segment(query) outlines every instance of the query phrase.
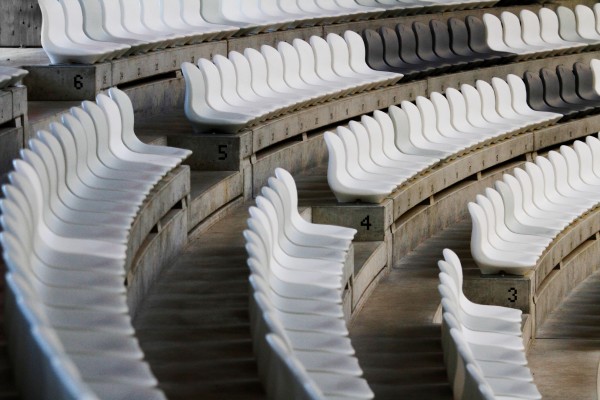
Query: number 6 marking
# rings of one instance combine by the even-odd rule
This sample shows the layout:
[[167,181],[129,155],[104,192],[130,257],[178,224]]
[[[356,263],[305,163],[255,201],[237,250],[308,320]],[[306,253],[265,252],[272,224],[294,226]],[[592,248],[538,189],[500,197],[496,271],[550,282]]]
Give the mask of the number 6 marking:
[[83,82],[83,76],[79,75],[75,75],[74,80],[74,86],[77,90],[81,90],[82,89],[84,85]]

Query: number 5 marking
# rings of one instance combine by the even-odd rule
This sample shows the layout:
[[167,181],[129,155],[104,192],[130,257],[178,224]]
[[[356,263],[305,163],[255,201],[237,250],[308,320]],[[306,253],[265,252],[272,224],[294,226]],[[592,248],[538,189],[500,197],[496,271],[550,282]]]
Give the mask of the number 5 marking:
[[226,160],[228,156],[227,150],[228,146],[226,145],[218,145],[218,153],[219,155],[218,160]]

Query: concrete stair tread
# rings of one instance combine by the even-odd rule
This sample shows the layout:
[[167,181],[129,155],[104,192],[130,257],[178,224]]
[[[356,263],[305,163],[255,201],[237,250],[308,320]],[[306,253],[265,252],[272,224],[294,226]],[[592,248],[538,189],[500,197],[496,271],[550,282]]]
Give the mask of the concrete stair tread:
[[246,226],[247,204],[237,208],[192,240],[174,264],[167,268],[149,294],[145,303],[134,323],[141,346],[162,388],[169,399],[197,398],[201,394],[202,399],[219,398],[250,398],[265,399],[265,394],[259,382],[250,336],[248,313],[248,271],[245,267],[246,255],[241,232]]

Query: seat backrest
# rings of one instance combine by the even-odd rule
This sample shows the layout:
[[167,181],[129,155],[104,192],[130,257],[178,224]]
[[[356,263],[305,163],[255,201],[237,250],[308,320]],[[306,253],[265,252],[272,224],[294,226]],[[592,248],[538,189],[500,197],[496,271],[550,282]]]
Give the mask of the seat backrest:
[[[455,128],[454,127],[451,105],[447,98],[439,92],[433,92],[430,97],[430,103],[433,105],[435,116],[430,119],[436,122],[436,130],[442,134],[453,132]],[[422,108],[421,117],[425,124],[424,110]]]
[[472,224],[471,237],[471,252],[474,259],[486,259],[485,253],[489,245],[488,241],[486,240],[487,234],[487,221],[483,210],[480,205],[469,201],[468,206],[468,210],[471,217]]
[[407,114],[402,108],[395,106],[389,106],[388,113],[392,121],[394,129],[394,134],[396,147],[402,151],[408,153],[410,153],[412,149],[412,145],[409,139],[410,135],[410,126]]
[[185,92],[184,111],[189,120],[194,120],[196,116],[210,115],[212,111],[208,105],[207,100],[207,90],[203,75],[199,69],[192,63],[185,62],[181,64],[181,68],[185,81],[186,88]]
[[300,74],[303,80],[310,82],[315,79],[317,68],[316,64],[315,55],[312,48],[310,44],[303,40],[299,39],[293,39],[293,45],[297,52],[299,57],[300,65]]
[[51,46],[63,44],[71,42],[66,40],[67,30],[67,20],[63,10],[59,3],[55,0],[38,0],[42,15],[42,22],[41,43],[44,48],[51,51]]
[[135,120],[133,105],[128,95],[120,89],[114,87],[109,89],[108,93],[110,97],[118,107],[122,126],[122,135],[124,143],[129,143],[134,135],[135,137],[135,132],[134,128]]
[[407,118],[409,128],[408,132],[412,140],[416,139],[418,140],[422,137],[423,127],[422,120],[420,114],[416,105],[411,102],[407,101],[402,101],[401,104],[402,109],[405,111]]
[[472,15],[468,15],[465,19],[468,35],[468,45],[474,52],[479,53],[484,55],[490,53],[492,50],[486,41],[486,28],[483,20],[478,17]]
[[564,102],[561,98],[561,85],[556,70],[552,70],[548,68],[542,68],[540,71],[540,76],[542,80],[543,84],[544,94],[544,98],[549,105],[556,106],[560,106],[564,104]]
[[522,36],[524,42],[531,45],[543,45],[544,43],[541,37],[541,28],[540,21],[537,15],[533,11],[524,9],[521,10],[519,15],[521,20]]
[[297,85],[301,83],[300,65],[301,65],[300,59],[297,51],[292,45],[286,42],[279,42],[277,46],[277,50],[281,56],[283,64],[284,80],[289,84],[296,82]]
[[577,86],[575,74],[573,70],[562,65],[556,66],[556,73],[558,77],[559,82],[560,92],[563,98],[567,101],[572,101],[566,99],[574,99],[574,101],[579,101],[577,93]]
[[499,18],[492,14],[487,13],[483,15],[483,19],[485,27],[486,36],[486,42],[492,50],[501,51],[505,51],[511,49],[504,41],[504,35],[502,23]]
[[334,192],[342,188],[344,178],[347,179],[346,160],[344,146],[340,137],[331,132],[327,131],[324,135],[324,139],[328,150],[328,166],[327,179],[329,185]]
[[463,20],[453,17],[448,19],[448,25],[450,33],[450,42],[451,50],[456,54],[463,56],[469,57],[473,57],[473,52],[469,46],[469,32],[467,26]]
[[[82,132],[85,137],[87,144],[88,153],[87,158],[89,160],[98,160],[98,150],[99,143],[96,135],[94,123],[89,114],[85,112],[82,108],[78,107],[74,107],[70,109],[70,114],[76,118],[82,128]],[[68,128],[74,130],[74,126],[69,126],[67,121]]]
[[366,115],[361,116],[361,122],[365,129],[368,133],[369,143],[370,141],[371,154],[374,160],[377,160],[381,158],[385,158],[385,154],[383,150],[383,143],[382,134],[380,126],[377,122],[373,117]]
[[576,84],[576,89],[578,94],[582,97],[588,99],[592,98],[596,98],[600,95],[594,91],[594,76],[591,67],[588,65],[580,62],[576,62],[573,66],[575,72]]
[[560,43],[563,39],[559,33],[559,20],[557,14],[552,10],[548,8],[544,7],[539,9],[538,14],[540,22],[541,32],[541,36],[543,40],[549,43]]
[[274,48],[264,44],[261,48],[261,53],[265,60],[267,68],[267,78],[269,86],[276,91],[290,90],[284,78],[284,66],[282,58],[279,52]]
[[350,129],[354,134],[358,147],[358,156],[359,164],[364,167],[369,165],[373,165],[375,153],[370,143],[369,134],[365,128],[362,124],[355,121],[350,121],[349,125]]
[[400,45],[400,56],[405,62],[417,65],[424,64],[426,63],[418,57],[417,48],[417,40],[415,34],[410,25],[401,23],[396,25],[396,32],[398,36]]
[[384,27],[379,28],[379,34],[383,40],[383,44],[384,60],[390,65],[402,67],[405,61],[402,57],[401,50],[401,41],[396,30],[390,28]]
[[527,71],[524,75],[523,81],[526,87],[527,95],[527,102],[530,107],[535,110],[545,110],[547,106],[544,99],[544,85],[539,75],[531,72]]
[[520,21],[518,17],[514,14],[510,12],[504,11],[501,14],[501,19],[503,27],[503,35],[504,41],[509,47],[517,49],[523,49],[527,47],[522,38],[522,30]]
[[593,10],[589,7],[582,4],[577,4],[574,9],[574,13],[576,18],[577,32],[583,37],[589,39],[598,39],[599,34],[596,30],[597,22]]
[[[83,12],[80,3],[76,0],[58,0],[62,7],[65,18],[65,27],[66,33],[70,40],[76,42],[86,35],[83,30]],[[60,19],[59,19],[53,23],[60,23]]]
[[366,52],[365,43],[359,34],[350,30],[346,30],[343,35],[344,39],[348,46],[350,67],[357,72],[363,72],[368,69],[366,62]]
[[340,138],[343,145],[344,157],[345,162],[343,166],[348,173],[352,176],[356,176],[357,171],[361,170],[359,155],[359,148],[357,140],[354,134],[351,130],[347,128],[342,126],[338,126],[336,130],[337,136]]
[[577,23],[575,13],[571,9],[564,6],[559,6],[556,10],[559,22],[559,32],[561,37],[566,40],[573,41],[579,41],[582,39],[577,30]]
[[155,29],[160,29],[164,31],[170,31],[168,26],[164,22],[162,18],[162,13],[161,0],[136,0],[141,3],[142,19],[143,23],[148,27]]
[[476,83],[476,88],[479,94],[481,99],[482,111],[482,115],[487,119],[491,119],[499,115],[496,109],[496,102],[495,93],[493,87],[487,82],[479,79]]
[[435,53],[439,56],[443,58],[451,58],[453,55],[451,48],[450,41],[450,33],[449,28],[447,23],[440,21],[436,19],[430,19],[429,26],[431,31],[433,43],[433,49]]
[[268,70],[266,61],[263,55],[257,50],[250,48],[246,48],[244,51],[244,57],[247,59],[250,66],[251,76],[251,83],[252,87],[257,94],[264,97],[271,97],[273,93],[272,89],[268,84]]
[[384,70],[388,68],[384,60],[384,43],[382,38],[379,33],[372,29],[367,29],[362,31],[362,36],[366,50],[366,62],[369,67],[376,70]]
[[96,0],[78,0],[81,6],[83,14],[84,30],[87,36],[95,40],[102,41],[108,40],[109,36],[103,26],[103,19],[104,19],[102,6],[100,2]]
[[379,123],[382,135],[383,145],[384,149],[390,149],[388,150],[396,149],[395,138],[394,126],[392,120],[388,114],[384,112],[379,110],[374,110],[373,116],[378,123]]
[[434,52],[433,36],[429,26],[421,22],[414,22],[412,25],[413,33],[414,31],[417,47],[417,55],[424,60],[428,61],[437,62],[441,61],[437,55]]
[[274,354],[274,362],[271,364],[269,376],[275,386],[272,392],[273,398],[307,400],[320,400],[325,398],[314,383],[300,363],[286,349],[283,341],[275,335],[269,334],[266,339]]
[[138,0],[134,1],[126,0],[120,0],[121,14],[122,19],[121,24],[129,30],[134,27],[142,31],[148,31],[151,29],[143,23],[142,3]]
[[[123,28],[122,22],[123,18],[121,11],[120,0],[100,0],[102,11],[103,20],[102,21],[104,30],[110,34],[125,34],[129,33]],[[179,3],[178,1],[174,1],[173,4]]]
[[[161,0],[160,3],[160,10],[162,17],[163,21],[169,26],[175,26],[186,25],[182,17],[182,0],[167,1]],[[195,27],[189,26],[190,32]],[[199,13],[199,7],[198,10]]]
[[423,96],[418,96],[415,101],[422,121],[423,131],[426,137],[428,137],[432,134],[435,134],[438,130],[438,119],[436,113],[436,108],[431,100]]
[[320,37],[316,36],[312,36],[309,41],[314,53],[316,70],[317,74],[323,79],[327,80],[336,78],[336,75],[332,69],[333,65],[332,55],[331,50],[326,40]]
[[332,63],[332,67],[335,73],[342,76],[348,76],[355,73],[350,69],[350,57],[348,45],[344,39],[340,36],[336,34],[331,33],[327,35],[327,42],[330,48],[331,57]]

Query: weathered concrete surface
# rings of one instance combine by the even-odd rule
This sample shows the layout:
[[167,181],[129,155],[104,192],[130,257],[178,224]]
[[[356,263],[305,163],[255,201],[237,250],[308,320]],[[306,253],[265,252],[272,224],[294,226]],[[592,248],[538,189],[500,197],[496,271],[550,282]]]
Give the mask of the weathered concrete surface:
[[91,100],[101,91],[112,87],[150,78],[161,79],[161,75],[171,74],[168,78],[173,78],[183,62],[190,62],[194,63],[200,58],[212,58],[215,54],[227,55],[227,45],[225,41],[218,41],[167,49],[91,65],[22,65],[30,72],[23,82],[30,88],[29,95],[31,100],[42,101],[51,100],[58,101]]
[[190,231],[206,220],[210,216],[217,211],[231,202],[239,198],[243,195],[243,177],[240,172],[230,171],[192,171],[191,176],[190,209],[188,226]]

